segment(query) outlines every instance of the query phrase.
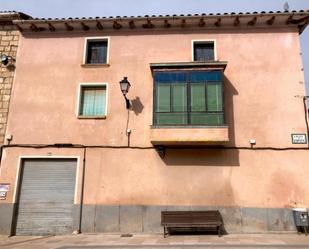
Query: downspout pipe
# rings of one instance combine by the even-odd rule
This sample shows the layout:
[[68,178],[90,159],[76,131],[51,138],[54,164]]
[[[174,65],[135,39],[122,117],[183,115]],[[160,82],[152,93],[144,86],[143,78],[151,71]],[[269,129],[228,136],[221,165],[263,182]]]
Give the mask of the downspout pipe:
[[[304,109],[305,119],[307,134],[307,141],[308,139],[309,131],[308,116],[308,110],[306,102],[309,97],[309,96],[305,96],[303,97],[303,101]],[[308,142],[308,146],[309,148],[309,144]]]

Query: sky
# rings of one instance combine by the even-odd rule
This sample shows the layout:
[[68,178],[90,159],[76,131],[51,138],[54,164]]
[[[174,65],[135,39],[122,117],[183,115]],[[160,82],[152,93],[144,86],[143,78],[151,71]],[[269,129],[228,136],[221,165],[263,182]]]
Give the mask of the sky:
[[[13,10],[23,12],[33,17],[69,17],[124,16],[150,15],[183,14],[217,13],[232,12],[275,11],[279,10],[282,11],[285,3],[287,1],[291,10],[309,10],[309,0],[222,0],[218,1],[212,0],[0,0],[0,10]],[[309,95],[309,24],[307,28],[301,35],[301,43],[307,95]]]

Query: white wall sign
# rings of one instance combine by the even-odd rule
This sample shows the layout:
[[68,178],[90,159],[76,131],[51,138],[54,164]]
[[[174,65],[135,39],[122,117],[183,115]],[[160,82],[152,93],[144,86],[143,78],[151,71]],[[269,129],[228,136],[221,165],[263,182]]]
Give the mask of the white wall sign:
[[7,193],[9,190],[9,184],[3,183],[5,184],[1,183],[0,184],[0,200],[5,200],[7,195]]
[[306,134],[291,134],[292,138],[292,143],[295,144],[307,144],[307,138]]

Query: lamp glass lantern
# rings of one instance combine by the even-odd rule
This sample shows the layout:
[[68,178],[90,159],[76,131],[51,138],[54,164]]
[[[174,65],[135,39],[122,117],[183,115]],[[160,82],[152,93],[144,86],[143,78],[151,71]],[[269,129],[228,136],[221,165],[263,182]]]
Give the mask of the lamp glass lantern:
[[7,65],[9,61],[7,60],[9,59],[7,55],[3,54],[2,54],[1,58],[1,62],[3,65]]
[[16,60],[11,56],[4,54],[2,54],[0,60],[1,60],[0,63],[4,65],[5,66],[12,66],[13,64]]
[[127,77],[124,77],[123,80],[122,80],[118,83],[120,83],[120,88],[124,96],[126,96],[126,95],[129,91],[131,85],[129,81],[128,82]]

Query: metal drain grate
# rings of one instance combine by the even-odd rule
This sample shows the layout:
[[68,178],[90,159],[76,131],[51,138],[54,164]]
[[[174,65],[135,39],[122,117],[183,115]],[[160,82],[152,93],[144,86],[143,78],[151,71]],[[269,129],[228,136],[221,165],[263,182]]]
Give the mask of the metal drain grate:
[[133,237],[133,235],[131,234],[121,234],[120,238],[121,237]]

